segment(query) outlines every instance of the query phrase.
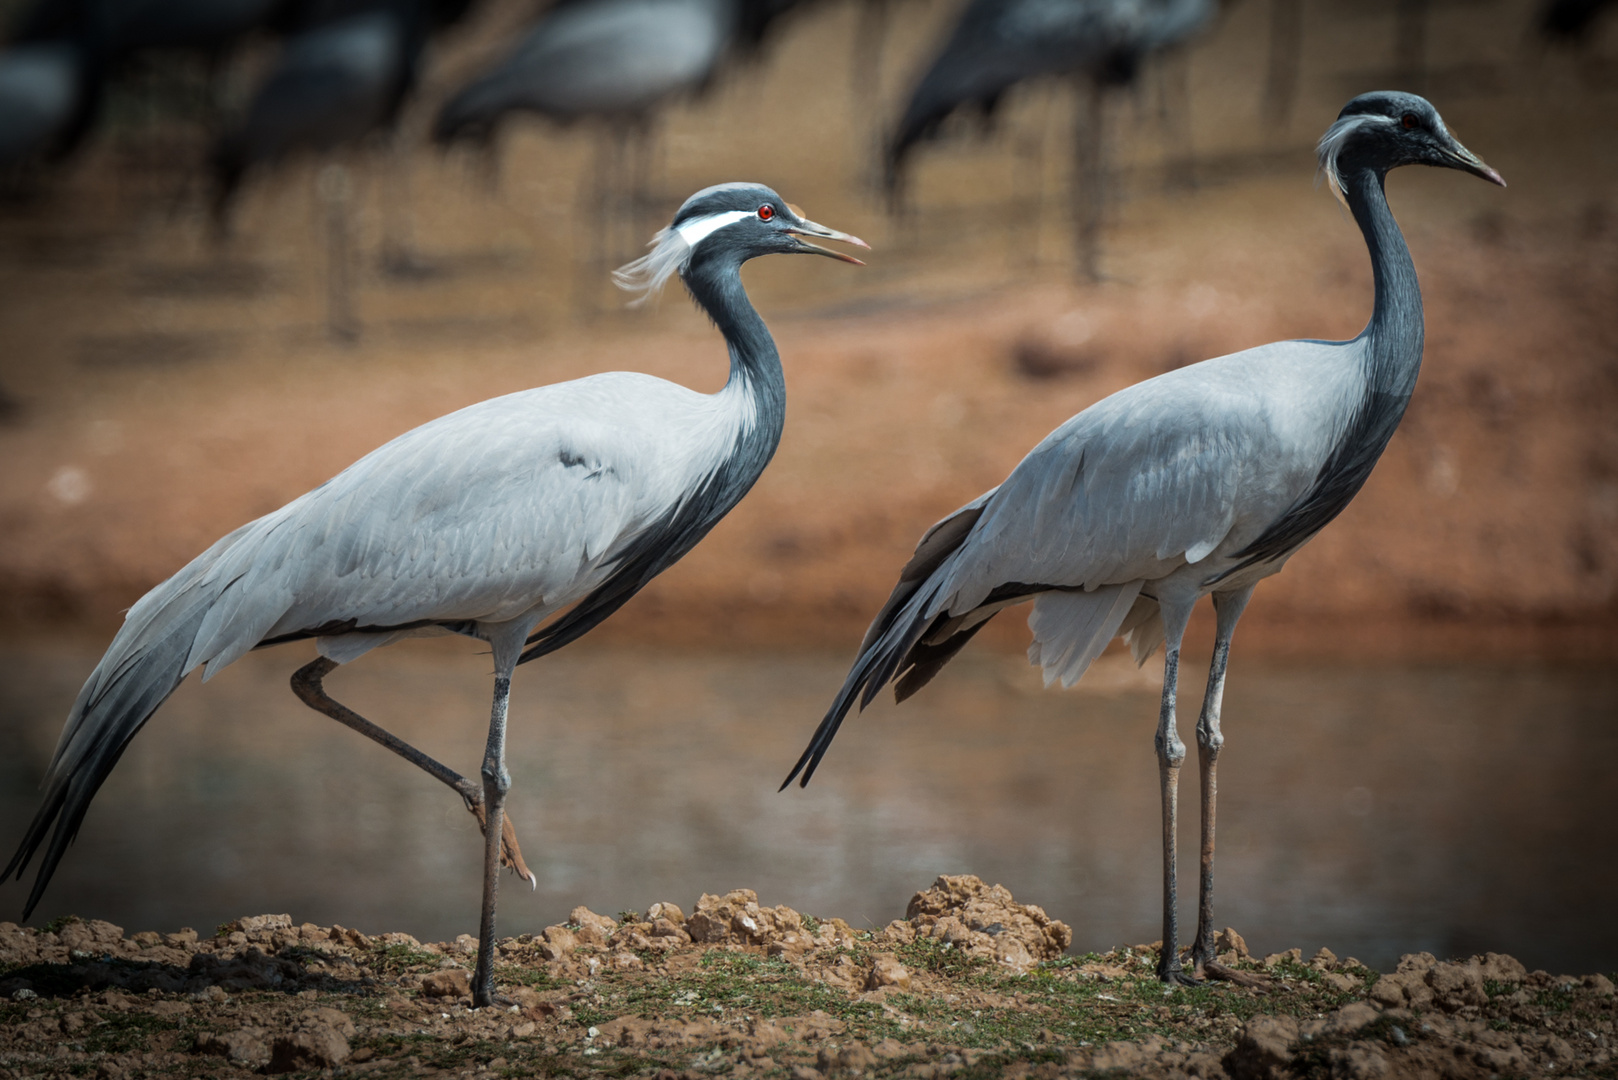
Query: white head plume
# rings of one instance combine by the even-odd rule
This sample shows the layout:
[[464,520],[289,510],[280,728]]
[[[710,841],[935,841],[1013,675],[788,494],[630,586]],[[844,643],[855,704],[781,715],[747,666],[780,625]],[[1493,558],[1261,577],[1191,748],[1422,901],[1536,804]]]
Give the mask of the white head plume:
[[658,232],[650,243],[648,253],[613,272],[614,283],[620,288],[640,294],[629,306],[640,307],[657,294],[670,276],[685,269],[698,243],[719,229],[754,215],[753,210],[733,210],[690,218],[676,227],[664,228]]
[[1351,136],[1368,124],[1378,123],[1391,125],[1399,123],[1391,117],[1374,113],[1359,113],[1339,117],[1322,137],[1317,145],[1317,153],[1320,169],[1338,200],[1346,205],[1346,197],[1338,165],[1338,158],[1343,147]]

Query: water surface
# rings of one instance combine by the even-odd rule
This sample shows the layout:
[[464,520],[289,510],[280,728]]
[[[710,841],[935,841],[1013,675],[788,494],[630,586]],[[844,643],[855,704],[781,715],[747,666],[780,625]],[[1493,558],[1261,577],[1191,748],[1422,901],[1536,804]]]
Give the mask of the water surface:
[[[901,708],[883,701],[847,724],[810,789],[775,792],[841,680],[846,658],[819,654],[710,655],[595,648],[585,645],[520,669],[513,696],[510,753],[515,821],[540,885],[535,893],[503,879],[501,932],[537,931],[582,902],[605,914],[746,885],[765,901],[871,926],[902,916],[908,897],[941,873],[974,872],[1071,924],[1078,950],[1157,940],[1160,898],[1154,678],[1109,657],[1075,692],[1047,691],[1020,658],[975,651]],[[1618,969],[1618,927],[1607,909],[1618,888],[1618,791],[1608,772],[1618,752],[1618,675],[1590,668],[1270,666],[1236,657],[1226,700],[1216,912],[1260,950],[1325,946],[1383,968],[1414,949],[1450,956],[1495,949],[1559,973]],[[189,679],[135,741],[101,793],[33,921],[71,912],[136,929],[208,928],[245,913],[286,912],[304,920],[443,939],[476,929],[480,843],[474,823],[447,788],[295,700],[285,682],[308,646],[251,654],[206,685]],[[373,652],[327,680],[333,695],[463,772],[476,770],[486,725],[490,661],[472,643],[437,639]],[[34,810],[37,785],[67,709],[104,643],[60,638],[0,648],[0,844],[8,850]],[[1186,934],[1195,923],[1195,750],[1181,788]],[[19,919],[24,887],[0,888],[0,918]],[[1202,680],[1191,669],[1181,699],[1193,710]]]

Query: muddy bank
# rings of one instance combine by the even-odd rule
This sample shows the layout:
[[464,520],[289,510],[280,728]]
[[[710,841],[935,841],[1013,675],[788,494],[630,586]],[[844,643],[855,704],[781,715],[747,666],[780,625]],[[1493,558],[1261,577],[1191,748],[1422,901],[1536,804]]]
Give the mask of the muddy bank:
[[406,935],[295,923],[287,914],[244,917],[209,934],[125,932],[106,922],[63,920],[44,930],[0,923],[0,1076],[233,1077],[248,1073],[350,1075],[776,1076],[810,1080],[831,1076],[1023,1076],[1374,1077],[1614,1074],[1614,985],[1607,974],[1553,975],[1495,953],[1450,962],[1413,954],[1385,974],[1324,950],[1253,957],[1235,929],[1218,935],[1219,959],[1238,979],[1167,991],[1155,980],[1156,944],[1071,957],[1067,926],[1001,888],[966,876],[941,878],[913,898],[905,918],[873,932],[760,902],[750,889],[701,897],[689,912],[670,902],[610,917],[579,907],[565,924],[499,942],[497,979],[507,1005],[473,1010],[467,991],[475,939],[426,944]]

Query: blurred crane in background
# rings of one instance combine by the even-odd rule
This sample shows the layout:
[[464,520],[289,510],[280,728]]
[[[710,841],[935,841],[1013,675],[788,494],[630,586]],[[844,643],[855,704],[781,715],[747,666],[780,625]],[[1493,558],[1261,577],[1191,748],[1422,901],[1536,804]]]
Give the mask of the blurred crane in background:
[[97,50],[92,50],[84,19],[84,1],[37,0],[9,26],[4,50],[0,50],[0,171],[16,174],[25,167],[58,162],[72,153],[91,130],[101,103],[104,65]]
[[101,96],[101,70],[77,42],[69,39],[20,42],[0,52],[0,172],[15,172],[32,165],[53,163],[66,157],[81,143],[93,124]]
[[1347,342],[1285,341],[1183,367],[1114,394],[1079,413],[1048,436],[995,488],[968,503],[926,533],[867,633],[844,685],[786,782],[808,782],[856,699],[862,708],[892,679],[900,701],[922,688],[998,611],[1033,598],[1031,659],[1051,682],[1072,686],[1116,635],[1124,638],[1139,663],[1167,641],[1160,715],[1156,736],[1163,818],[1163,943],[1158,975],[1167,983],[1191,982],[1178,957],[1176,846],[1178,773],[1185,756],[1175,713],[1181,641],[1196,602],[1211,595],[1217,615],[1216,643],[1197,733],[1202,795],[1201,872],[1198,927],[1190,955],[1196,971],[1246,979],[1215,964],[1212,886],[1217,758],[1221,747],[1220,712],[1230,639],[1254,588],[1336,517],[1362,487],[1404,415],[1422,360],[1424,329],[1419,280],[1383,190],[1387,171],[1412,163],[1459,169],[1503,186],[1500,176],[1455,140],[1429,102],[1411,93],[1377,92],[1350,100],[1318,145],[1321,168],[1353,214],[1370,252],[1375,290],[1372,317],[1359,336]]
[[[50,834],[26,911],[35,907],[98,790],[134,736],[195,665],[203,664],[205,679],[255,647],[315,638],[320,655],[293,675],[293,688],[303,702],[386,746],[456,790],[484,826],[486,841],[474,1004],[492,1005],[496,889],[502,861],[525,873],[516,839],[505,820],[505,735],[510,683],[516,665],[562,648],[598,625],[699,542],[749,491],[777,449],[785,420],[785,382],[774,340],[745,293],[739,274],[745,260],[772,253],[815,253],[858,264],[858,260],[800,239],[813,236],[864,246],[863,241],[804,219],[768,187],[728,183],[705,189],[686,201],[648,255],[620,271],[619,283],[647,294],[676,273],[723,334],[730,354],[730,379],[712,395],[639,373],[607,373],[494,398],[430,422],[391,441],[318,488],[228,535],[137,602],[75,703],[49,769],[41,807],[0,880],[18,875]],[[461,776],[328,697],[322,679],[339,665],[408,635],[437,630],[489,641],[495,657],[495,689],[480,785]]]
[[[232,201],[248,170],[271,166],[300,151],[323,154],[354,145],[371,136],[391,136],[401,109],[418,81],[422,54],[432,29],[458,19],[469,5],[463,0],[314,0],[300,16],[301,29],[288,39],[275,66],[259,86],[240,126],[217,141],[212,159],[215,178],[214,219],[223,233]],[[358,321],[353,308],[351,275],[355,263],[349,219],[353,183],[347,167],[332,162],[317,173],[317,195],[324,212],[327,241],[327,323],[333,337],[345,340],[358,336]],[[409,261],[408,244],[385,243],[386,257]],[[396,159],[386,181],[402,185],[407,163]]]
[[[594,223],[583,281],[595,281],[615,255],[614,233],[642,237],[658,109],[678,98],[706,88],[741,25],[738,0],[564,0],[544,16],[506,57],[453,94],[440,109],[433,126],[433,139],[442,146],[467,141],[491,151],[501,126],[515,113],[533,112],[565,126],[586,119],[601,126],[595,168],[580,191],[581,217]],[[760,39],[770,19],[755,17],[751,31]]]
[[1104,111],[1108,90],[1133,83],[1143,61],[1187,39],[1205,25],[1215,10],[1215,0],[971,0],[942,48],[916,86],[886,148],[884,171],[887,190],[897,199],[908,157],[919,144],[937,135],[946,118],[971,109],[988,119],[1012,86],[1047,75],[1073,78],[1081,94],[1075,113],[1071,201],[1078,271],[1089,281],[1101,278],[1099,238],[1104,211],[1107,168]]
[[1537,28],[1542,37],[1549,41],[1578,46],[1587,41],[1603,14],[1614,8],[1614,0],[1546,0],[1537,17]]
[[[313,0],[37,0],[16,19],[8,39],[13,47],[0,61],[0,123],[9,129],[11,145],[25,126],[53,128],[32,152],[60,160],[77,147],[96,120],[105,82],[129,82],[132,69],[150,54],[187,53],[202,56],[208,68],[207,106],[211,108],[218,97],[214,79],[227,53],[255,30],[284,30],[296,7]],[[12,160],[1,152],[0,160]]]

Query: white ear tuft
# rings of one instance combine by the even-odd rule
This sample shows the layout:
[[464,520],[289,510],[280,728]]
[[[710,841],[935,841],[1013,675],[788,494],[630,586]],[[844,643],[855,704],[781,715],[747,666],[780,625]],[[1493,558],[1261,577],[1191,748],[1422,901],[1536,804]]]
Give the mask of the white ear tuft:
[[643,306],[660,291],[667,279],[680,270],[688,261],[692,247],[676,230],[664,228],[655,235],[649,246],[651,250],[645,255],[614,271],[612,275],[615,284],[621,289],[641,294],[629,303],[631,307]]
[[755,215],[750,209],[716,213],[690,219],[675,228],[664,228],[651,240],[649,253],[613,272],[614,281],[620,288],[641,293],[629,306],[641,307],[661,289],[669,277],[685,268],[696,246],[717,230]]
[[1338,165],[1338,158],[1344,145],[1351,136],[1367,124],[1376,123],[1397,124],[1394,118],[1368,113],[1338,118],[1322,137],[1317,145],[1317,153],[1320,170],[1327,180],[1336,198],[1346,206],[1346,198]]

